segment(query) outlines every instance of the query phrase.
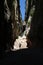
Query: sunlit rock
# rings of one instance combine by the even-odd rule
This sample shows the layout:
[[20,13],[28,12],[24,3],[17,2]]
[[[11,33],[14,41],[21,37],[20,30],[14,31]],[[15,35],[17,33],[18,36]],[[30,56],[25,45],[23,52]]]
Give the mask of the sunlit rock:
[[16,41],[14,43],[14,49],[16,50],[20,49],[27,48],[26,36],[21,36],[23,37],[19,36],[17,40],[16,38]]

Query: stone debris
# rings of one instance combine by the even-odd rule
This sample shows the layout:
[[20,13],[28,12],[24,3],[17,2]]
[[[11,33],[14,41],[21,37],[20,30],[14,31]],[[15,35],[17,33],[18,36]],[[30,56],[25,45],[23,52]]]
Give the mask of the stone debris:
[[26,30],[24,32],[22,36],[18,36],[18,40],[17,38],[16,41],[14,43],[14,47],[13,51],[21,49],[28,48],[27,45],[27,41],[26,43],[27,39],[26,41],[26,36],[28,33],[30,29],[30,27],[26,28]]
[[19,36],[17,40],[16,38],[16,41],[14,43],[14,50],[23,49],[23,48],[27,48],[26,36],[25,35],[21,36],[23,37]]

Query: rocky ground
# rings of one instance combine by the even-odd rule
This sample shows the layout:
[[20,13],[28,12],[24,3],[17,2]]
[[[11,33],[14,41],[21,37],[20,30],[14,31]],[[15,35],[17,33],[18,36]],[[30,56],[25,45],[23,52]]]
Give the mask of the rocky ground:
[[17,40],[16,38],[16,41],[14,43],[14,49],[16,50],[20,49],[27,48],[26,36],[21,36],[23,37],[19,36]]

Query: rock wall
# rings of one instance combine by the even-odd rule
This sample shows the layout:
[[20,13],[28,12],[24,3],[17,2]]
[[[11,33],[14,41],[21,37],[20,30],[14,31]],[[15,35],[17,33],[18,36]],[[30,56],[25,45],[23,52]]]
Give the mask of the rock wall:
[[31,7],[31,0],[26,0],[25,4],[26,2],[25,13],[25,19],[26,23],[27,23],[29,16],[30,11]]
[[20,9],[19,0],[14,0],[13,3],[13,7],[11,15],[12,23],[12,29],[13,33],[12,31],[13,36],[12,34],[13,39],[13,43],[14,42],[16,38],[17,38],[20,33],[20,27],[18,26],[22,25],[21,19],[20,14],[21,16]]
[[12,47],[14,43],[14,42],[20,33],[19,25],[21,25],[21,19],[20,14],[21,16],[20,11],[20,9],[19,0],[5,0],[4,3],[4,13],[5,25],[5,31],[6,29],[5,34],[6,42],[8,47],[11,46]]
[[32,46],[35,47],[43,47],[43,30],[42,32],[43,26],[43,0],[40,0],[36,1],[35,7],[35,11],[31,22],[30,31],[28,35],[28,39],[29,37],[32,43]]

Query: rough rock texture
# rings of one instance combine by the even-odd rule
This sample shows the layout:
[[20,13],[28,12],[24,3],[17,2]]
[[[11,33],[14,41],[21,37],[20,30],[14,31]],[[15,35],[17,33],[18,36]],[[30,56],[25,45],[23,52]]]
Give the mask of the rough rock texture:
[[29,37],[32,42],[32,46],[35,47],[43,47],[43,30],[42,32],[43,26],[43,0],[37,0],[35,6],[35,10],[31,23],[30,31],[28,35],[28,39]]
[[17,38],[20,33],[20,27],[19,26],[23,23],[21,23],[20,10],[19,0],[14,0],[13,3],[13,8],[11,16],[12,14],[11,19],[12,17],[12,29],[13,33],[12,31],[13,35],[11,36],[13,36],[13,40],[17,39],[16,38],[16,36]]
[[19,50],[20,49],[27,48],[27,44],[26,40],[27,42],[26,37],[24,34],[21,38],[21,36],[17,37],[19,38],[15,40],[17,41],[14,42],[14,50]]
[[25,20],[27,24],[27,22],[29,17],[29,13],[31,8],[31,0],[26,0],[25,4],[26,3],[25,11],[26,9],[25,16]]
[[25,13],[25,21],[27,24],[27,20],[28,21],[31,9],[35,7],[32,7],[35,5],[35,1],[37,0],[26,0],[25,4],[26,2]]
[[20,25],[22,27],[21,17],[20,14],[21,16],[20,9],[19,0],[4,0],[4,14],[5,24],[5,28],[6,32],[5,30],[6,38],[6,43],[8,43],[7,47],[8,46],[11,45],[12,46],[13,45],[15,40],[21,32]]

